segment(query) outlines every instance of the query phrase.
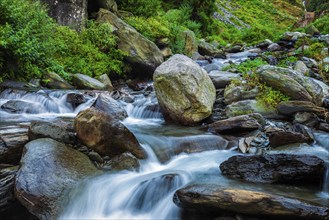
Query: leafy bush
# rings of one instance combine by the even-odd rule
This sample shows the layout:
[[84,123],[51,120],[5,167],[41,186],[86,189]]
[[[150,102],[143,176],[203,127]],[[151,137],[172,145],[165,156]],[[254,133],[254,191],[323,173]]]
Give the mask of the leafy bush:
[[290,97],[285,95],[281,92],[270,87],[264,84],[259,84],[260,92],[260,94],[256,97],[257,103],[264,107],[269,108],[276,108],[279,103],[283,101],[287,101],[290,100]]
[[277,66],[281,67],[286,68],[295,64],[298,60],[298,58],[294,56],[289,56],[285,58],[281,60],[280,60]]
[[159,11],[161,11],[161,1],[159,0],[120,0],[116,1],[120,10],[122,10],[132,12],[135,16],[146,17],[156,16]]
[[0,70],[4,78],[21,79],[40,78],[44,71],[53,71],[68,79],[69,73],[83,73],[92,76],[97,76],[105,73],[109,74],[114,73],[122,73],[122,65],[123,53],[116,48],[116,39],[112,33],[111,27],[105,24],[98,24],[90,22],[87,28],[79,34],[75,31],[68,28],[57,25],[47,14],[45,8],[37,1],[5,0],[0,0]]

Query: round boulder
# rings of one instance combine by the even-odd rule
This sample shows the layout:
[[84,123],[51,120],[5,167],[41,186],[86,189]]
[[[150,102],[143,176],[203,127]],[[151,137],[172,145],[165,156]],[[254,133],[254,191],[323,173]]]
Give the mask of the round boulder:
[[112,157],[119,155],[125,152],[131,152],[135,156],[140,159],[145,159],[145,154],[134,135],[117,119],[104,112],[92,107],[83,111],[79,113],[75,119],[74,127],[77,133],[77,136],[81,142],[95,151],[102,155],[106,155]]
[[205,71],[191,59],[183,55],[175,55],[158,67],[155,72],[153,77],[154,81],[154,86],[160,107],[166,118],[185,125],[195,124],[210,116],[212,112],[214,102],[215,102],[216,93],[215,88],[211,80]]

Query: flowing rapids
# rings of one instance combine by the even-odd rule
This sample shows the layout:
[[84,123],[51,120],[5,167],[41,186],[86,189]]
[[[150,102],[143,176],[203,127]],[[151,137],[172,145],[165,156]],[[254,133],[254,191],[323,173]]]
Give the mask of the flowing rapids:
[[[77,183],[76,187],[66,192],[66,198],[62,205],[60,219],[180,219],[181,215],[180,210],[173,202],[173,196],[176,190],[190,183],[210,183],[247,189],[263,191],[302,199],[324,205],[328,204],[328,186],[329,180],[328,169],[321,187],[311,188],[281,185],[261,184],[254,184],[230,180],[222,176],[219,169],[220,163],[232,156],[239,153],[233,149],[225,150],[227,143],[222,137],[213,135],[197,127],[184,127],[165,123],[164,119],[156,106],[157,102],[155,95],[151,94],[147,98],[142,95],[136,95],[133,103],[128,104],[120,100],[120,102],[129,115],[123,122],[134,134],[148,155],[147,159],[140,161],[141,165],[139,171],[108,172],[102,175],[88,179],[81,183]],[[0,105],[12,99],[27,102],[41,107],[32,112],[10,113],[0,108],[0,123],[13,123],[28,122],[32,120],[50,120],[57,117],[73,117],[80,111],[91,106],[96,97],[89,97],[86,102],[75,109],[66,101],[67,91],[41,91],[32,93],[24,92],[15,92],[11,90],[6,90],[0,94]],[[312,154],[320,157],[329,163],[329,143],[328,133],[314,133],[317,141],[311,146],[307,145],[298,146],[287,149],[277,149],[270,153]]]

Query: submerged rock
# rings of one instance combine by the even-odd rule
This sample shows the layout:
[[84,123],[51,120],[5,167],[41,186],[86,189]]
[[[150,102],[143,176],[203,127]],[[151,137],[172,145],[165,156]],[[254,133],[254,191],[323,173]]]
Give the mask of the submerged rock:
[[272,155],[234,156],[220,164],[220,169],[223,175],[235,179],[242,179],[250,182],[273,183],[283,183],[306,184],[320,185],[325,171],[325,164],[323,160],[315,156],[307,155],[272,154]]
[[33,114],[40,113],[44,111],[44,107],[42,105],[38,103],[30,102],[19,100],[10,100],[8,101],[2,105],[1,104],[1,109],[7,112],[16,114],[23,113]]
[[165,117],[170,120],[186,125],[194,124],[198,123],[211,115],[216,93],[215,88],[211,80],[205,71],[191,59],[182,55],[175,55],[156,69],[154,76],[154,86],[161,110]]
[[146,156],[144,151],[138,142],[136,138],[119,120],[104,112],[92,107],[81,112],[76,116],[74,124],[75,129],[77,133],[77,136],[81,142],[95,151],[102,155],[107,156],[113,157],[121,154],[125,152],[131,152],[135,156],[140,159],[144,159]]
[[266,219],[270,217],[298,219],[298,218],[307,219],[319,219],[327,220],[328,219],[329,208],[311,204],[300,200],[268,193],[248,190],[233,188],[226,188],[218,185],[202,184],[196,184],[187,186],[177,191],[174,196],[174,202],[180,207],[186,210],[192,210],[197,212],[218,213],[227,213],[227,212],[243,214],[260,217],[265,217],[261,219]]
[[100,173],[91,162],[87,156],[63,144],[48,138],[44,138],[29,142],[24,148],[24,154],[21,160],[21,166],[17,174],[15,182],[15,193],[17,198],[28,210],[40,219],[57,219],[60,209],[60,204],[63,198],[65,191],[75,186],[80,181],[86,178]]

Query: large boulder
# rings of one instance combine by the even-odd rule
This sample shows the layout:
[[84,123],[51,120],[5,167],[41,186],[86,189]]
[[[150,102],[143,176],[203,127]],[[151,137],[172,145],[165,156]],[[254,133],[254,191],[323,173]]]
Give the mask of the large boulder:
[[71,85],[67,82],[61,77],[57,74],[53,72],[45,72],[42,77],[41,84],[46,87],[52,89],[73,89],[73,86]]
[[214,133],[222,133],[239,132],[256,130],[260,128],[265,124],[265,120],[260,114],[256,113],[254,114],[244,115],[233,117],[215,122],[209,125],[208,126],[209,131],[213,132]]
[[17,166],[13,167],[7,167],[2,169],[0,166],[0,213],[5,210],[15,205],[16,199],[14,193],[14,184],[15,176],[17,172],[18,168]]
[[95,108],[105,112],[110,115],[114,118],[121,120],[125,119],[128,116],[125,110],[121,107],[117,101],[110,96],[106,94],[100,94],[97,98],[93,106]]
[[323,104],[323,99],[328,93],[329,87],[323,83],[310,77],[305,76],[301,73],[287,68],[275,67],[277,66],[264,65],[266,66],[261,67],[257,72],[260,78],[260,80],[264,82],[268,85],[280,91],[284,94],[292,98],[292,100],[305,101],[310,101],[320,106]]
[[130,152],[135,156],[140,159],[145,159],[145,153],[139,144],[136,138],[119,120],[104,112],[92,107],[81,112],[76,116],[74,124],[75,129],[77,133],[77,136],[81,142],[95,151],[102,155],[106,155],[112,157],[119,155],[125,152]]
[[201,40],[199,41],[198,50],[201,55],[216,57],[222,58],[226,58],[225,52],[224,52],[220,50],[214,45],[209,43],[204,40]]
[[297,143],[311,143],[313,140],[306,136],[301,133],[290,131],[283,131],[277,130],[279,131],[271,132],[269,135],[270,146],[273,148],[281,146],[286,145]]
[[195,53],[198,52],[198,43],[195,35],[193,31],[189,30],[186,30],[181,33],[182,40],[183,38],[184,40],[184,54],[190,57]]
[[86,178],[100,173],[91,162],[86,155],[52,139],[46,138],[32,141],[25,145],[24,150],[24,154],[20,162],[21,166],[16,176],[15,185],[15,194],[19,201],[32,213],[40,219],[57,219],[60,209],[60,205],[64,196],[65,191],[75,186],[80,181]]
[[218,185],[204,184],[197,184],[193,185],[187,186],[177,191],[174,196],[174,202],[185,210],[202,213],[236,213],[249,215],[257,217],[264,217],[260,219],[272,219],[271,217],[278,219],[310,219],[325,220],[329,219],[328,215],[329,213],[329,208],[311,204],[297,199],[256,191],[233,188],[226,188]]
[[83,28],[84,24],[88,17],[87,10],[87,6],[88,0],[41,0],[41,2],[46,3],[48,7],[48,12],[49,16],[55,19],[59,24],[71,27],[72,28],[77,30],[81,30]]
[[18,164],[21,157],[24,145],[28,142],[28,127],[24,125],[16,125],[10,126],[11,125],[7,126],[0,127],[0,164]]
[[105,85],[99,81],[86,75],[82,74],[75,74],[73,75],[72,76],[72,81],[73,85],[75,85],[78,89],[95,90],[106,90],[106,85]]
[[98,22],[104,22],[109,23],[117,29],[113,32],[118,36],[118,49],[122,50],[128,54],[126,59],[133,67],[135,72],[139,72],[145,76],[151,76],[158,65],[159,66],[163,61],[163,56],[161,52],[157,46],[152,42],[139,33],[132,27],[127,24],[119,18],[113,13],[104,9],[100,9],[98,13]]
[[325,171],[325,164],[323,160],[315,156],[307,155],[272,154],[274,155],[260,155],[244,156],[240,155],[234,156],[220,164],[220,169],[223,175],[235,179],[241,179],[252,182],[273,183],[288,183],[305,184],[307,183],[316,185],[320,185]]
[[159,66],[154,73],[154,86],[160,107],[166,118],[185,125],[195,124],[210,116],[212,112],[213,105],[215,101],[216,92],[213,83],[205,71],[191,59],[183,55],[175,55]]

